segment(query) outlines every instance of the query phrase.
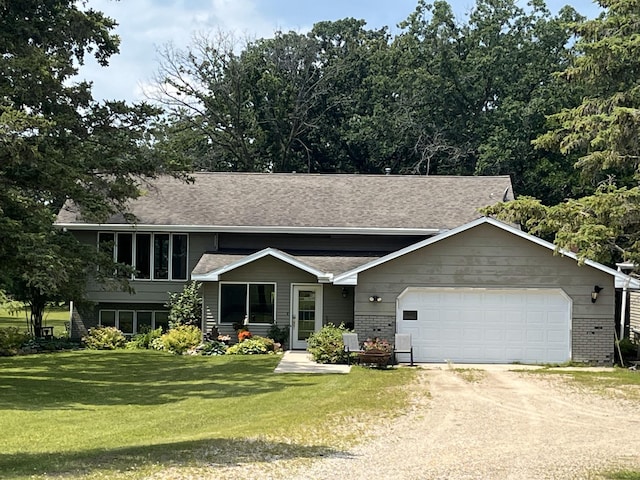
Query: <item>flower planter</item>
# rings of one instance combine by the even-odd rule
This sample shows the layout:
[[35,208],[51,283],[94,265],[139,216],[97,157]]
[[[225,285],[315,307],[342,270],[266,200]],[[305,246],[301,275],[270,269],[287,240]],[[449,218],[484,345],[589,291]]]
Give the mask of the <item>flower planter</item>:
[[370,350],[358,354],[359,363],[365,365],[371,365],[379,367],[383,367],[388,365],[391,356],[391,352],[377,351]]

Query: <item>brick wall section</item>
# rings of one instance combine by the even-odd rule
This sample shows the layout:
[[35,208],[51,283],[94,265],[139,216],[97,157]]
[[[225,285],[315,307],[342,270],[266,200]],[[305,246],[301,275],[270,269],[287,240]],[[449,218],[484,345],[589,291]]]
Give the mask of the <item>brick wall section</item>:
[[582,318],[574,318],[572,329],[572,353],[573,361],[602,365],[611,365],[614,360],[614,339],[613,322],[604,319]]
[[377,337],[381,339],[385,339],[392,343],[393,343],[396,329],[396,321],[395,316],[377,315],[355,315],[354,322],[354,329],[358,334],[360,342],[369,338],[373,338]]

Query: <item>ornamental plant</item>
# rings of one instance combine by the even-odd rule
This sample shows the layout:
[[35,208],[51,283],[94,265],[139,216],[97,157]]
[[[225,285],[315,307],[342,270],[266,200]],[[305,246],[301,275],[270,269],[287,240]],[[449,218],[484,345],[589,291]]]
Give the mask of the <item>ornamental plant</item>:
[[253,337],[252,333],[248,330],[240,330],[238,333],[238,341],[241,342],[242,342]]
[[373,339],[369,338],[363,343],[363,351],[376,351],[388,353],[392,353],[392,347],[390,343],[385,339],[380,339],[377,337]]
[[125,347],[127,342],[126,338],[120,330],[114,327],[99,326],[89,329],[87,335],[82,338],[82,342],[88,349],[103,350],[113,350]]
[[10,356],[15,355],[19,352],[21,347],[31,339],[31,335],[16,327],[0,328],[0,356]]
[[270,354],[275,352],[275,342],[271,339],[259,336],[255,336],[255,337],[247,339],[232,346],[227,349],[226,353],[230,355],[243,355],[266,354]]
[[161,350],[167,351],[176,354],[181,355],[198,346],[202,340],[202,333],[199,328],[191,325],[182,325],[171,329],[159,338],[159,341],[152,341],[152,345],[156,348],[161,345]]
[[343,324],[336,326],[333,324],[327,324],[320,330],[312,334],[307,340],[307,349],[310,353],[314,361],[318,363],[331,364],[347,363],[347,353],[345,352],[344,343],[341,334],[351,332]]

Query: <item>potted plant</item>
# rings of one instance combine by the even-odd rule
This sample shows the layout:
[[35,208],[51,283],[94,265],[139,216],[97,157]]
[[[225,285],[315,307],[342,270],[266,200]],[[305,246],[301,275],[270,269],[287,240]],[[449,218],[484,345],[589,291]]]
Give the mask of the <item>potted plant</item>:
[[363,344],[363,351],[359,355],[360,364],[365,364],[374,365],[379,367],[386,366],[389,362],[392,352],[392,348],[389,342],[384,339],[376,338],[372,339],[367,339]]

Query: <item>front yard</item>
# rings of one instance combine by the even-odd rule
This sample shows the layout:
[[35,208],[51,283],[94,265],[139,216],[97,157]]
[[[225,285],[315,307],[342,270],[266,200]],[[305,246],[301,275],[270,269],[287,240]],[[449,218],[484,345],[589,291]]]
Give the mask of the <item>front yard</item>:
[[176,356],[160,352],[122,350],[113,352],[89,351],[5,358],[0,358],[0,478],[40,478],[51,476],[67,478],[145,478],[171,469],[171,477],[181,476],[179,471],[282,459],[310,459],[342,448],[356,441],[359,435],[406,405],[409,390],[404,387],[415,377],[415,371],[407,369],[384,371],[354,368],[350,375],[273,375],[279,356],[234,356],[202,357]]

